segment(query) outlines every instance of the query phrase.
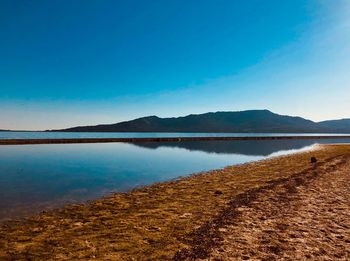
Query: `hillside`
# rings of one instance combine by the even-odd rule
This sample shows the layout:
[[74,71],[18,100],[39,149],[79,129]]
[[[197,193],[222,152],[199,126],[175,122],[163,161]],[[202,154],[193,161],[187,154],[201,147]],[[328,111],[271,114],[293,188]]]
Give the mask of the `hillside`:
[[327,128],[331,129],[335,132],[349,132],[350,128],[350,119],[341,119],[339,120],[331,120],[320,122],[319,125],[325,128]]
[[318,123],[299,117],[295,117],[276,114],[268,110],[247,110],[249,111],[229,112],[209,112],[209,113],[173,118],[160,118],[156,116],[152,116],[140,118],[134,120],[122,122],[114,124],[110,124],[91,126],[83,126],[53,131],[80,132],[231,132],[235,133],[239,132],[248,133],[274,133],[281,132],[279,133],[322,132],[336,132],[340,130],[343,132],[350,132],[350,125],[342,125],[342,121],[338,123],[338,121],[333,121]]

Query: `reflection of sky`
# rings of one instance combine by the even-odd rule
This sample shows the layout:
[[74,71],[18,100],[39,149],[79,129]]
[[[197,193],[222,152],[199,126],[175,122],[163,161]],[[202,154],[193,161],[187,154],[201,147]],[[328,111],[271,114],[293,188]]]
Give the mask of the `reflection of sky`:
[[111,191],[125,191],[131,188],[148,184],[159,181],[163,181],[193,173],[263,158],[243,155],[214,154],[198,151],[190,151],[186,149],[164,147],[153,150],[138,147],[130,144],[118,143],[108,143],[104,144],[80,144],[46,145],[0,146],[0,217],[11,208],[28,207],[44,208],[42,205],[59,205],[65,202],[79,202],[98,197]]
[[[257,158],[243,155],[228,155],[210,154],[198,151],[191,152],[185,149],[177,148],[160,148],[155,150],[151,150],[134,146],[129,144],[117,143],[110,143],[106,144],[81,144],[47,145],[2,146],[0,146],[1,164],[2,173],[12,174],[2,178],[9,179],[22,176],[21,182],[25,181],[42,182],[53,185],[57,184],[52,180],[59,179],[68,179],[63,182],[68,186],[67,180],[84,182],[88,179],[98,183],[108,179],[107,187],[115,187],[119,190],[124,190],[135,185],[146,184],[158,180],[164,180],[191,173],[232,164],[248,161]],[[130,181],[133,185],[129,185]]]
[[[20,208],[39,209],[61,205],[68,202],[80,202],[102,196],[111,191],[126,191],[132,188],[149,184],[156,182],[168,180],[198,172],[225,167],[229,165],[238,164],[265,158],[261,155],[253,155],[238,153],[229,153],[225,151],[221,153],[177,147],[163,146],[156,148],[147,148],[124,143],[103,143],[101,144],[71,144],[0,146],[0,218],[8,213],[20,214]],[[295,147],[288,147],[284,150],[277,147],[280,152],[272,152],[271,156],[283,155],[300,150],[300,143]],[[237,143],[235,147],[248,145],[245,143]],[[261,145],[257,141],[256,150]],[[263,146],[267,146],[269,142],[264,142]],[[250,143],[249,150],[253,150]]]
[[311,150],[315,148],[316,144],[313,145],[304,147],[300,149],[283,150],[272,153],[267,157],[274,157],[286,155],[293,153],[306,151]]

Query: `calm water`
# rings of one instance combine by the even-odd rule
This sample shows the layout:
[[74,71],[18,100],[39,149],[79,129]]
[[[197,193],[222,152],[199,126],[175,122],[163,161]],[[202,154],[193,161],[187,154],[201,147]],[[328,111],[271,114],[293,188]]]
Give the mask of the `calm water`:
[[47,209],[61,206],[68,203],[75,203],[84,202],[107,194],[113,191],[125,191],[156,182],[170,180],[193,173],[256,160],[308,149],[317,142],[328,143],[345,143],[350,142],[347,138],[334,140],[291,140],[237,141],[176,142],[158,143],[153,142],[132,144],[126,143],[80,144],[18,145],[14,146],[0,145],[0,220],[11,217],[17,217]]
[[0,131],[0,139],[44,139],[79,138],[143,138],[166,137],[224,137],[231,136],[229,137],[263,136],[284,136],[288,135],[299,136],[316,136],[321,135],[344,136],[350,134],[328,134],[312,133],[308,134],[292,133],[130,133],[110,132],[106,133],[96,132],[16,132]]

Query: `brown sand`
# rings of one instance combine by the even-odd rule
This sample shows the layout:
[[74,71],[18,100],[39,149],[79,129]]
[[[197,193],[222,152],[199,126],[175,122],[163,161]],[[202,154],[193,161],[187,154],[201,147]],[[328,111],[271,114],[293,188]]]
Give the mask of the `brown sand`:
[[350,260],[350,156],[339,156],[317,166],[312,170],[295,175],[284,181],[274,182],[262,189],[251,191],[245,195],[251,199],[245,200],[235,200],[231,202],[232,206],[224,211],[231,212],[224,216],[226,220],[216,220],[216,226],[210,223],[212,244],[203,245],[208,239],[201,238],[200,230],[192,235],[192,250],[186,249],[178,252],[176,259],[181,260],[185,259],[226,260]]
[[[334,259],[348,259],[349,250],[349,193],[350,145],[327,145],[315,150],[232,167],[183,178],[176,181],[157,184],[125,194],[117,194],[83,205],[70,206],[38,215],[28,219],[4,223],[0,227],[0,260],[122,260],[217,259],[229,260],[253,258],[270,260],[274,258],[300,259],[304,257]],[[318,160],[317,164],[310,164],[310,156],[315,156]]]

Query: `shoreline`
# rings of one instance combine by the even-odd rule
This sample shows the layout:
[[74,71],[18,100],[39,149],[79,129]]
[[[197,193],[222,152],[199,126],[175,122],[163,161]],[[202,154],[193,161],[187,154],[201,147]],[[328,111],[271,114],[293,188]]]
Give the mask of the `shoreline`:
[[348,196],[350,189],[350,155],[340,155],[326,160],[310,169],[294,174],[287,178],[278,179],[264,186],[250,190],[236,197],[212,220],[189,234],[186,239],[190,243],[190,247],[177,251],[174,260],[195,260],[199,259],[220,260],[279,260],[283,259],[298,260],[314,259],[341,260],[348,260],[350,256],[349,246],[350,242],[350,221],[348,217],[350,210],[350,200]]
[[310,136],[304,135],[302,136],[254,136],[232,137],[170,137],[148,138],[74,138],[40,139],[0,139],[0,145],[18,145],[41,144],[63,144],[86,143],[104,143],[123,142],[127,143],[150,142],[177,142],[200,141],[223,141],[246,140],[304,140],[337,139],[350,139],[350,135],[330,135]]
[[[141,259],[146,258],[168,260],[176,257],[182,260],[178,250],[188,253],[193,247],[196,231],[203,231],[200,242],[210,242],[217,236],[208,229],[202,229],[217,219],[230,204],[249,195],[256,190],[260,190],[274,183],[278,184],[288,182],[293,175],[303,175],[314,171],[334,158],[350,155],[350,145],[319,145],[315,150],[287,155],[240,165],[230,166],[223,169],[214,170],[167,182],[159,183],[139,189],[132,190],[128,193],[118,193],[93,201],[88,204],[72,205],[52,211],[45,212],[27,219],[15,221],[10,221],[0,225],[0,258],[69,259],[95,258],[102,259],[128,259],[132,258]],[[319,160],[316,165],[310,163],[310,156],[314,156]],[[230,216],[224,216],[224,220]]]

